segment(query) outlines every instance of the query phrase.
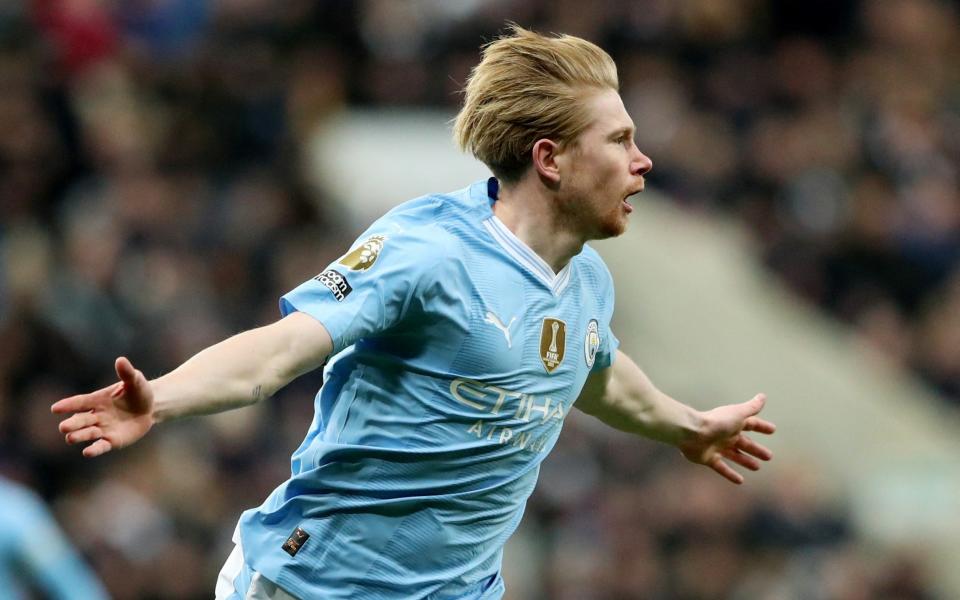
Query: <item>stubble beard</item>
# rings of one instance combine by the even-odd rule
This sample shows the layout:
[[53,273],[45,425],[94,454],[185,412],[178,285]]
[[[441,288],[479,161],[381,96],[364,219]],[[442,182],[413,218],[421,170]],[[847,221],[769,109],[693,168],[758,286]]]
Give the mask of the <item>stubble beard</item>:
[[627,228],[628,222],[627,218],[618,213],[609,221],[605,223],[606,227],[604,233],[606,234],[602,239],[617,237],[625,233]]
[[587,194],[570,197],[561,203],[560,223],[562,227],[568,231],[574,231],[585,241],[606,239],[622,235],[627,229],[627,217],[623,213],[622,202],[617,202],[615,206],[602,212],[597,210],[596,199]]
[[600,223],[599,230],[600,235],[592,239],[606,239],[622,235],[627,230],[627,220],[626,216],[622,214],[622,208],[618,205],[615,212],[609,215]]

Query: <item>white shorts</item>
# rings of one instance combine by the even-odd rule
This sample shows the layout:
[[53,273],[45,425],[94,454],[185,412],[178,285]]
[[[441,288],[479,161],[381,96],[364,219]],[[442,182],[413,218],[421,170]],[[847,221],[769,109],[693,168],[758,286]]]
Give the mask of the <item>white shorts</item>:
[[215,600],[298,600],[293,596],[271,581],[251,569],[244,560],[238,525],[233,535],[234,548],[228,557],[218,576],[215,591]]

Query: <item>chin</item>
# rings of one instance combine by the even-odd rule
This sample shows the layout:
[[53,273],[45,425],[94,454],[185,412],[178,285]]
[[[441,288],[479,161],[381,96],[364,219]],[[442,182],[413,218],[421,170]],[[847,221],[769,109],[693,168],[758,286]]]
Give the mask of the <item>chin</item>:
[[627,221],[624,217],[620,219],[611,219],[605,222],[601,223],[596,236],[592,239],[606,239],[622,235],[627,230]]

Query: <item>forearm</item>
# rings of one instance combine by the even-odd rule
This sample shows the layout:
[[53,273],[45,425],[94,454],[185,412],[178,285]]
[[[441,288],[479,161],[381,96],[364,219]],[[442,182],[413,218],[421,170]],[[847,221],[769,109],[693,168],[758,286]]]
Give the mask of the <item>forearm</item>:
[[579,408],[617,429],[675,445],[695,434],[700,430],[702,423],[701,413],[661,392],[631,359],[623,353],[619,353],[606,377],[585,387],[583,397],[576,403]]
[[677,401],[652,386],[650,390],[626,393],[616,398],[611,398],[604,405],[603,416],[598,415],[603,421],[618,429],[667,443],[675,445],[694,434],[699,429],[700,423],[699,413],[690,407]]
[[776,430],[773,424],[757,417],[765,402],[765,395],[759,394],[748,402],[718,407],[703,413],[675,400],[657,389],[637,365],[625,354],[618,352],[612,366],[590,375],[576,403],[577,407],[616,428],[676,446],[690,462],[707,466],[735,484],[743,483],[743,477],[727,464],[726,460],[751,470],[759,469],[759,460],[770,460],[771,452],[741,433],[749,431],[771,434]]
[[[220,412],[253,404],[274,394],[296,377],[320,365],[329,353],[329,337],[323,329],[323,338],[318,342],[315,331],[307,332],[283,322],[292,319],[310,319],[298,314],[273,325],[240,333],[202,351],[168,374],[151,381],[154,394],[154,421],[159,422],[180,417]],[[315,322],[301,322],[300,326],[321,326]]]
[[191,358],[170,373],[151,381],[154,392],[154,417],[159,422],[185,416],[219,412],[251,404],[274,393],[286,383],[269,365],[268,350],[256,344],[256,330],[241,333],[206,349]]

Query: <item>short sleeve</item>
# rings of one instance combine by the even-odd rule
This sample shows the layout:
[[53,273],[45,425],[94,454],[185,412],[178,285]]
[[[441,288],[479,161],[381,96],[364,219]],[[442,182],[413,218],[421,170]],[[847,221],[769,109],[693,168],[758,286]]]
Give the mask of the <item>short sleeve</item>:
[[402,321],[411,305],[419,300],[418,295],[434,272],[436,266],[446,253],[445,231],[433,225],[414,227],[403,231],[371,230],[357,240],[348,252],[316,276],[284,295],[280,300],[280,309],[283,316],[298,311],[311,315],[324,325],[331,336],[335,354],[360,339],[389,329]]
[[590,372],[600,371],[612,366],[615,356],[620,344],[619,340],[612,331],[611,322],[614,313],[615,301],[615,290],[612,277],[605,265],[600,261],[602,277],[601,294],[601,302],[602,310],[598,325],[599,343],[595,360]]
[[620,344],[619,340],[613,333],[608,321],[605,325],[605,330],[600,333],[600,343],[591,372],[595,372],[603,370],[612,366],[615,354]]

